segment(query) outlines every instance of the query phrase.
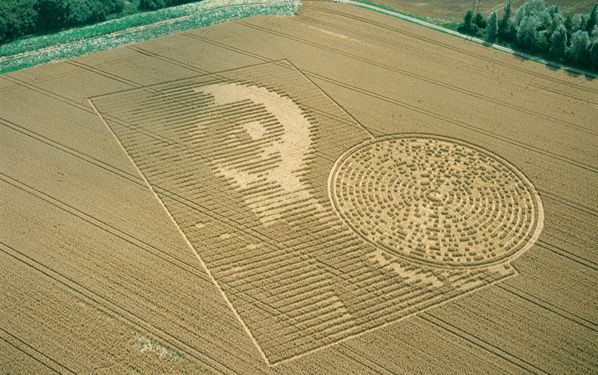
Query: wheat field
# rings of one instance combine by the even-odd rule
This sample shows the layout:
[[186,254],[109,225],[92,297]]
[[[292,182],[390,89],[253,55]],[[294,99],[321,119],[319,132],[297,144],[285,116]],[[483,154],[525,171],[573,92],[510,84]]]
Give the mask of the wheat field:
[[305,1],[296,16],[259,16],[180,33],[73,59],[0,76],[0,202],[0,260],[1,273],[0,368],[3,373],[295,373],[300,374],[427,373],[595,373],[597,356],[598,182],[598,86],[595,82],[361,8],[321,1]]

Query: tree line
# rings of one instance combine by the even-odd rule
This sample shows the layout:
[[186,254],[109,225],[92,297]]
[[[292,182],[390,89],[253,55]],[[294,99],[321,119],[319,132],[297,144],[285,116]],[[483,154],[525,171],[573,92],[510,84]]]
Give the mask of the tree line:
[[179,5],[199,0],[139,0],[139,10],[156,10],[161,8]]
[[467,11],[462,22],[458,27],[458,32],[482,38],[491,43],[498,43],[515,46],[530,52],[548,55],[557,60],[567,62],[582,67],[598,70],[598,4],[594,5],[588,13],[564,16],[558,3],[547,7],[544,0],[528,0],[513,14],[512,0],[507,0],[500,18],[496,10],[491,13],[487,19],[479,12],[475,14],[472,10]]
[[[122,12],[125,7],[125,0],[0,0],[0,44],[13,40],[26,35],[48,33],[72,27],[105,21],[109,15]],[[153,10],[199,0],[128,0],[138,2],[138,10],[142,11]]]

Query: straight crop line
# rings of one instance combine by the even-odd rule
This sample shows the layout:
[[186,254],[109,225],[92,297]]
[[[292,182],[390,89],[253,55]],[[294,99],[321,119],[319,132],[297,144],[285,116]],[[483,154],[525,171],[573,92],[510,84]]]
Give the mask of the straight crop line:
[[[76,373],[47,355],[43,353],[26,342],[22,340],[2,327],[0,327],[0,333],[4,333],[0,335],[0,339],[37,362],[41,364],[57,374],[61,374],[66,371],[72,374],[76,374]],[[43,358],[46,359],[55,365],[59,367],[60,371],[51,366],[47,363],[41,360],[28,351],[33,351]],[[10,339],[6,338],[8,335]],[[27,349],[22,348],[26,347]]]
[[542,240],[538,240],[536,244],[540,247],[546,250],[558,255],[566,258],[590,269],[594,271],[598,271],[598,265],[591,261],[580,257],[576,255],[562,249],[552,244],[550,244]]
[[406,70],[396,66],[392,66],[336,48],[319,43],[307,40],[303,38],[249,23],[246,21],[237,21],[237,23],[253,29],[258,30],[314,47],[330,51],[336,54],[340,55],[394,72],[398,74],[429,83],[430,84],[448,89],[477,99],[486,101],[503,107],[507,107],[513,110],[525,113],[531,116],[539,117],[545,120],[560,124],[562,126],[592,135],[598,135],[593,129],[589,129],[578,125],[574,123],[549,116],[537,111],[529,109],[498,99],[466,89],[460,87],[450,83],[446,83],[423,75]]
[[506,282],[497,285],[497,287],[502,289],[507,292],[513,294],[529,303],[531,303],[565,319],[571,321],[595,332],[598,331],[598,325],[595,323],[571,313],[568,312],[546,301],[536,297],[514,286],[510,285]]
[[[412,17],[403,14],[393,10],[386,9],[360,1],[346,0],[339,0],[340,2],[363,8],[394,17],[416,24],[447,34],[471,41],[478,44],[488,46],[487,42],[481,39],[462,34],[458,32]],[[510,48],[495,44],[489,45],[494,49],[520,57],[527,60],[569,71],[575,74],[588,76],[594,78],[598,78],[598,76],[595,74],[586,70],[563,65],[553,61],[549,61],[542,58],[514,50]]]
[[376,138],[376,134],[374,134],[371,130],[366,127],[359,121],[349,112],[337,101],[330,96],[326,94],[324,90],[294,64],[289,61],[289,62],[296,70],[300,74],[307,80],[316,87],[323,93],[327,96],[326,97],[334,103],[346,114],[363,130],[369,135],[371,139]]
[[574,159],[552,153],[524,143],[480,128],[462,121],[443,115],[412,105],[399,101],[395,99],[360,88],[314,72],[306,71],[306,74],[313,76],[319,79],[333,84],[385,102],[409,109],[414,111],[454,125],[460,127],[485,135],[528,150],[537,153],[546,157],[552,158],[573,166],[586,170],[593,173],[598,173],[598,168],[594,166],[580,162]]
[[[468,61],[458,60],[453,57],[441,56],[433,50],[427,49],[419,49],[397,39],[384,38],[380,36],[362,31],[358,31],[357,27],[347,27],[315,17],[303,15],[299,16],[302,21],[329,27],[338,30],[387,45],[392,48],[398,48],[402,50],[410,50],[412,54],[417,55],[422,58],[444,64],[448,63],[457,65],[461,68],[466,68],[470,71],[486,74],[488,70],[488,63],[494,64],[505,67],[506,65],[495,60],[491,61],[483,56],[474,53],[461,50],[441,42],[435,41],[409,32],[403,29],[381,24],[364,18],[337,11],[333,11],[317,7],[310,8],[322,13],[341,17],[366,24],[384,30],[439,47],[446,49],[455,54],[459,54],[476,58],[486,63],[486,70]],[[504,77],[500,78],[525,87],[530,86],[572,99],[581,101],[591,104],[598,104],[598,101],[590,99],[588,96],[578,95],[571,95],[555,88],[556,86],[550,87],[536,83],[533,80],[523,83],[518,79]],[[538,73],[533,73],[523,70],[522,73],[532,76],[566,86],[570,86],[563,82],[560,82]],[[509,66],[510,69],[517,70],[514,66]],[[583,91],[584,87],[576,87]]]
[[587,87],[575,85],[574,83],[557,78],[550,74],[539,73],[520,67],[494,60],[481,54],[464,50],[444,42],[440,42],[404,29],[387,25],[383,25],[365,18],[343,12],[338,9],[333,10],[317,7],[311,7],[318,11],[330,14],[340,15],[343,17],[378,26],[378,27],[404,35],[431,44],[450,50],[450,51],[466,55],[470,57],[497,64],[519,72],[559,84],[582,91],[589,93],[597,93],[598,90]]
[[69,64],[79,68],[110,79],[115,80],[124,84],[138,88],[141,86],[136,83],[125,78],[120,77],[102,70],[97,67],[92,67],[84,63],[78,62],[74,60],[69,60],[64,63]]
[[[309,77],[314,77],[342,87],[368,96],[377,99],[385,101],[446,122],[489,136],[500,139],[506,142],[520,147],[564,162],[569,164],[589,171],[594,173],[598,173],[598,168],[575,160],[570,158],[552,153],[529,145],[519,141],[508,138],[462,121],[445,116],[380,94],[375,93],[365,89],[327,77],[311,71],[301,70]],[[238,23],[256,29],[265,31],[261,28],[239,20]],[[230,45],[229,48],[235,51],[243,51]],[[271,30],[265,29],[268,32],[275,34],[278,33]],[[309,43],[300,39],[299,42]],[[289,38],[290,37],[284,34],[282,36]]]
[[577,210],[587,215],[592,216],[596,219],[598,219],[598,211],[594,208],[590,207],[560,196],[543,189],[537,189],[541,196],[554,201],[558,203]]
[[111,312],[115,317],[131,326],[145,331],[155,336],[168,345],[182,352],[216,371],[222,372],[222,369],[226,369],[232,373],[237,373],[228,366],[197,350],[187,343],[165,331],[139,316],[116,303],[113,302],[81,284],[69,277],[48,267],[0,240],[0,252],[18,261],[42,274],[48,278],[55,281],[81,298],[101,308]]
[[92,100],[88,99],[88,103],[96,114],[101,120],[112,135],[117,143],[121,146],[122,150],[127,156],[130,162],[136,169],[138,173],[143,179],[145,183],[177,229],[189,248],[191,248],[194,254],[202,266],[212,282],[217,288],[230,309],[233,313],[254,344],[260,355],[267,364],[272,365],[255,338],[252,332],[242,319],[230,300],[215,278],[206,264],[200,256],[197,251],[165,205],[163,201],[154,189],[147,179],[145,175],[139,168],[117,136],[96,107]]
[[547,372],[524,360],[507,352],[502,349],[468,333],[463,330],[458,328],[450,323],[435,316],[431,313],[425,312],[418,316],[425,321],[430,323],[437,327],[454,335],[476,346],[480,347],[497,356],[509,362],[530,373],[537,374],[547,374]]
[[70,214],[105,232],[118,238],[141,250],[145,251],[162,260],[182,270],[191,274],[195,277],[206,280],[204,276],[196,270],[194,266],[188,263],[178,259],[148,243],[120,230],[117,228],[94,217],[68,204],[46,194],[26,184],[0,172],[0,180],[40,199],[52,205],[57,208]]

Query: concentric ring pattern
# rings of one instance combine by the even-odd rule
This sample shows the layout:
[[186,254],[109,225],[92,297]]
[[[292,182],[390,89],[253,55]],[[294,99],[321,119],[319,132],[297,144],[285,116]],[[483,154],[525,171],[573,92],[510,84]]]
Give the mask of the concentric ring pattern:
[[502,262],[528,249],[538,237],[543,223],[543,208],[539,197],[530,181],[514,167],[499,157],[475,146],[451,139],[424,135],[397,135],[368,141],[351,149],[338,160],[331,174],[329,188],[334,207],[345,222],[366,240],[408,260],[436,267],[481,267]]

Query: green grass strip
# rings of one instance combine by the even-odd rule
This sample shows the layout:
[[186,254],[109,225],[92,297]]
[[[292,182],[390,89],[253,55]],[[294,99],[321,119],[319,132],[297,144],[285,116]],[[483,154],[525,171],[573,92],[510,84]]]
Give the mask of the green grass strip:
[[68,30],[54,34],[29,38],[13,42],[0,47],[0,74],[18,70],[42,64],[71,58],[128,44],[147,40],[174,33],[256,15],[293,15],[299,10],[300,2],[296,0],[248,0],[224,1],[206,1],[199,3],[188,4],[156,11],[136,14],[94,25]]

